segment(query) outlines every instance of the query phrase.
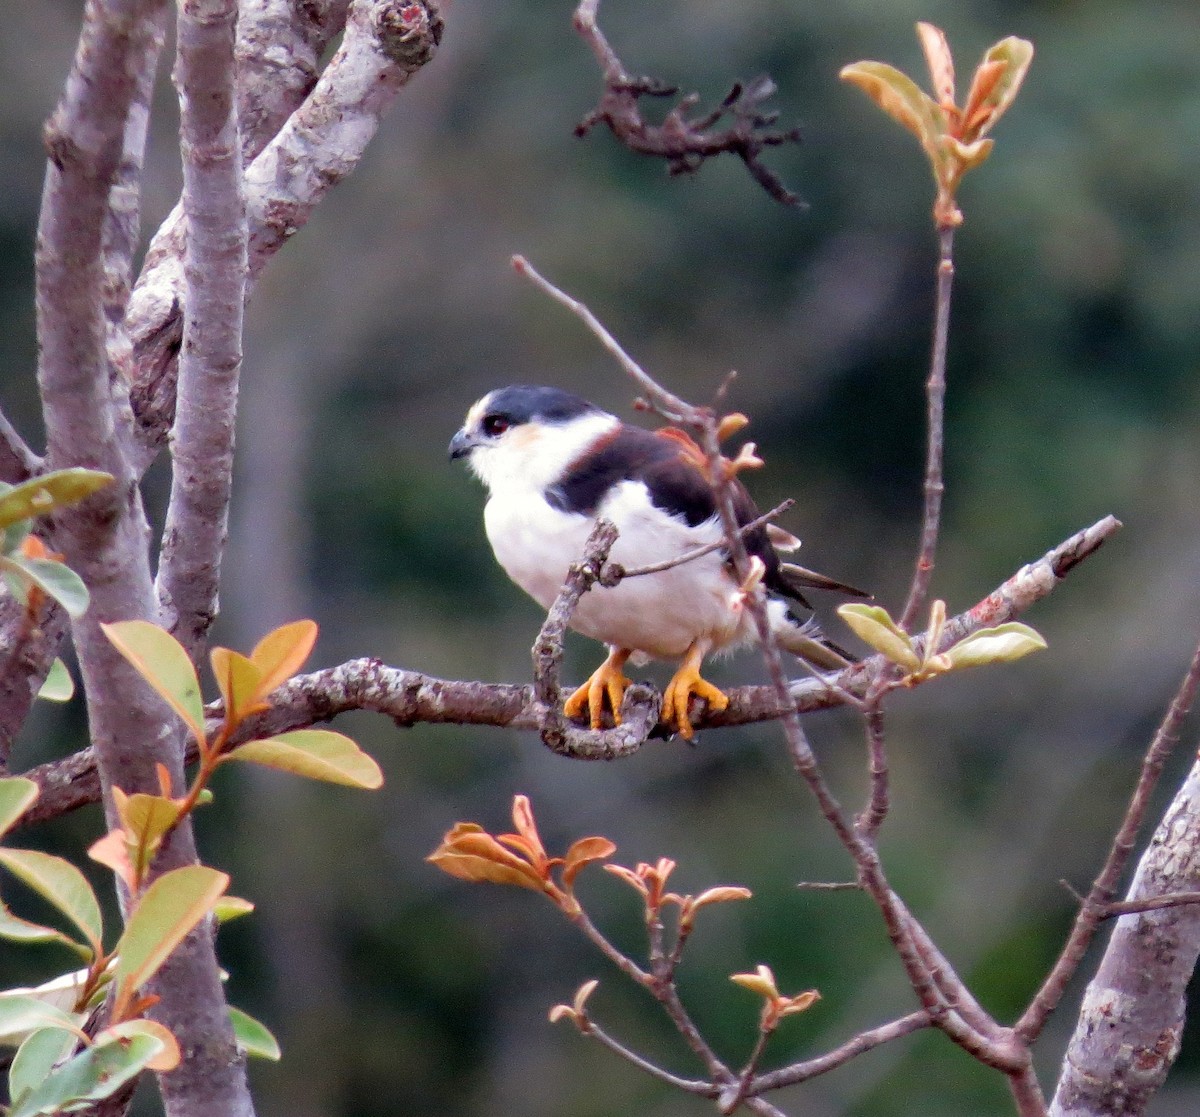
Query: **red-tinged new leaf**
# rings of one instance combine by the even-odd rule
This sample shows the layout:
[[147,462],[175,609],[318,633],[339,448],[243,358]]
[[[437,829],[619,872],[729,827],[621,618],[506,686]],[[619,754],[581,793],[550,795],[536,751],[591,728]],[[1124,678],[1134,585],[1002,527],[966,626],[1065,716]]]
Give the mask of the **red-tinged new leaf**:
[[992,63],[1003,63],[1004,71],[991,85],[991,89],[980,100],[980,106],[990,108],[990,115],[977,134],[981,136],[986,133],[1011,105],[1017,95],[1031,64],[1034,53],[1033,44],[1027,40],[1011,36],[993,45],[986,53],[980,69]]
[[93,843],[87,851],[90,858],[113,871],[131,892],[136,892],[138,885],[138,875],[133,866],[127,837],[123,829],[114,829]]
[[205,738],[203,705],[199,683],[195,669],[182,645],[161,627],[142,620],[130,620],[100,625],[109,640],[184,721],[199,742]]
[[376,789],[382,785],[383,775],[377,763],[350,738],[332,731],[311,729],[293,731],[269,738],[250,741],[233,749],[222,759],[247,761],[321,781],[368,789]]
[[614,854],[617,847],[613,842],[603,836],[592,836],[577,840],[569,849],[566,855],[562,872],[563,882],[568,889],[572,887],[575,878],[582,869],[589,864],[606,859]]
[[309,657],[317,639],[318,627],[316,623],[307,619],[290,623],[274,630],[258,642],[251,655],[251,659],[262,672],[262,681],[259,697],[264,697],[297,672]]
[[918,35],[931,76],[932,86],[938,101],[944,106],[953,106],[955,102],[955,74],[952,56],[944,33],[934,25],[924,22],[918,22],[916,26]]
[[22,777],[10,777],[0,779],[0,837],[7,832],[36,799],[39,793],[37,784],[33,781]]
[[163,874],[148,887],[130,916],[116,949],[118,957],[114,972],[119,1001],[125,1002],[152,977],[184,938],[212,909],[230,881],[227,875],[206,866],[188,866]]
[[918,138],[933,164],[935,177],[939,182],[943,176],[945,157],[939,148],[938,138],[947,132],[947,117],[941,107],[902,72],[886,63],[864,61],[844,67],[840,73],[841,78],[860,88],[884,111]]
[[264,675],[261,668],[246,657],[227,648],[218,646],[213,648],[210,654],[211,668],[222,697],[227,723],[235,725],[252,713],[265,708],[265,704],[257,700]]
[[85,877],[75,866],[60,858],[37,851],[0,848],[0,863],[72,921],[83,933],[96,955],[102,954],[102,921],[99,903]]

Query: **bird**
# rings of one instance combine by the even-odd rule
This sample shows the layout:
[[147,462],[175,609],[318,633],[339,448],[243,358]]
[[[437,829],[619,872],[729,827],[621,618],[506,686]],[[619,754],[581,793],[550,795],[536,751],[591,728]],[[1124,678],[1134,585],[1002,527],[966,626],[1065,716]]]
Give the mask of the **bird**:
[[[608,561],[629,570],[670,560],[725,538],[702,449],[684,430],[670,426],[654,431],[628,424],[578,395],[556,387],[519,384],[495,389],[473,404],[448,447],[451,460],[463,459],[488,490],[483,523],[495,557],[510,578],[545,610],[553,604],[598,517],[611,521],[619,532]],[[618,725],[622,698],[631,681],[623,674],[627,662],[639,665],[651,659],[674,661],[679,665],[663,693],[662,720],[688,741],[695,735],[688,704],[695,695],[714,713],[727,708],[728,696],[700,675],[701,664],[709,654],[730,650],[757,638],[754,620],[745,605],[751,586],[738,579],[728,554],[721,548],[654,573],[622,579],[610,587],[597,585],[580,599],[569,623],[576,631],[609,647],[607,659],[563,704],[571,719],[587,718],[592,729],[603,728],[605,705]],[[780,551],[795,550],[800,540],[771,523],[744,531],[743,538],[754,568],[749,583],[761,580],[767,591],[769,625],[782,646],[824,670],[847,666],[853,658],[824,637],[812,619],[800,622],[784,598],[812,612],[803,590],[817,588],[856,597],[870,597],[866,592],[781,560]],[[760,518],[751,496],[735,475],[732,481],[733,504],[739,527]]]

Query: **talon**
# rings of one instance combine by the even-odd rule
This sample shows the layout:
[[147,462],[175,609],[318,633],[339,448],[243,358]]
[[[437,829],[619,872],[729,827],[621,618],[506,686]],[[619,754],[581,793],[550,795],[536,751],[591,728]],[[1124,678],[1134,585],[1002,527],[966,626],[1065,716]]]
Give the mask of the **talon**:
[[705,701],[711,712],[721,712],[729,706],[729,699],[721,690],[701,677],[699,671],[705,650],[704,645],[697,641],[688,651],[682,664],[665,689],[663,699],[662,720],[673,725],[686,740],[692,740],[694,733],[688,710],[690,699],[694,695]]
[[614,648],[608,657],[586,682],[571,694],[564,704],[564,714],[571,719],[581,719],[586,708],[591,729],[603,729],[603,713],[606,699],[612,714],[615,725],[621,724],[620,709],[624,693],[631,682],[623,673],[622,669],[631,654],[630,650]]

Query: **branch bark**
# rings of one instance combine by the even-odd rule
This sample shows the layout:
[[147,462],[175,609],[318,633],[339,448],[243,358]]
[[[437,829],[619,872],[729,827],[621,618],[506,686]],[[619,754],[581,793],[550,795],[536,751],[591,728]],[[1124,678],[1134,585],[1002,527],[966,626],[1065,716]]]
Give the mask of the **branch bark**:
[[[1185,992],[1200,953],[1200,907],[1186,904],[1119,918],[1096,975],[1088,986],[1051,1108],[1052,1117],[1132,1117],[1143,1113],[1178,1055],[1184,1022]],[[1132,902],[1200,888],[1200,767],[1197,763],[1168,807],[1141,861],[1125,899]]]
[[236,0],[192,0],[182,6],[179,23],[176,79],[181,105],[181,144],[184,155],[183,209],[187,223],[183,348],[179,356],[176,419],[172,433],[172,485],[156,583],[160,623],[174,634],[196,660],[217,610],[221,561],[228,532],[247,264],[246,231],[234,69],[234,36],[238,10]]

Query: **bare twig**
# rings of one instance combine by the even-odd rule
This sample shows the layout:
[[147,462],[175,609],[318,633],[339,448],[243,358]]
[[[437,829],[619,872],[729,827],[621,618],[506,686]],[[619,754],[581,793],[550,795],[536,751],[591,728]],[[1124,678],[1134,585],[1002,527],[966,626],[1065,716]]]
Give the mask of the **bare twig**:
[[[606,124],[620,143],[631,151],[666,160],[671,175],[695,172],[708,159],[727,152],[740,157],[753,177],[773,199],[787,206],[804,206],[800,199],[784,186],[780,178],[760,161],[764,149],[800,141],[799,129],[774,129],[778,115],[761,107],[775,93],[775,84],[764,74],[747,83],[736,83],[718,107],[700,116],[691,116],[699,101],[695,93],[680,98],[657,126],[646,121],[641,112],[641,98],[675,96],[678,89],[649,78],[630,76],[596,23],[599,0],[581,0],[574,15],[574,26],[588,44],[601,67],[605,88],[599,103],[576,128],[576,135],[583,136],[598,124]],[[732,121],[720,129],[713,127],[726,116]]]
[[840,1067],[854,1058],[875,1048],[931,1026],[930,1016],[922,1010],[882,1025],[859,1033],[837,1048],[823,1055],[756,1076],[751,1085],[751,1092],[757,1094],[797,1084]]
[[15,485],[30,478],[40,471],[42,464],[41,459],[32,451],[1,409],[0,412],[0,481]]
[[909,593],[898,624],[906,631],[911,629],[927,597],[936,557],[944,483],[943,474],[944,439],[944,406],[946,386],[946,362],[951,298],[954,273],[953,255],[954,227],[945,226],[939,229],[939,261],[937,273],[935,321],[929,374],[926,386],[927,408],[927,446],[924,485],[924,501],[920,542]]
[[175,635],[194,659],[201,651],[216,611],[221,560],[227,535],[228,509],[232,486],[234,430],[241,359],[242,316],[246,281],[246,232],[233,60],[237,4],[228,2],[219,7],[211,3],[201,19],[184,4],[180,14],[175,78],[181,105],[180,135],[184,159],[183,211],[187,222],[183,347],[179,357],[176,418],[172,434],[172,484],[156,585],[160,623]]
[[[624,568],[617,564],[610,564],[605,573],[614,579],[624,579],[662,572],[695,560],[725,547],[725,539],[718,539],[711,543],[688,551],[674,558],[634,568]],[[766,513],[740,527],[738,532],[743,538],[749,533],[776,519],[795,504],[795,499],[788,498]]]
[[1069,936],[1052,970],[1016,1025],[1017,1031],[1031,1041],[1037,1037],[1062,996],[1068,982],[1078,967],[1112,899],[1129,858],[1163,767],[1176,745],[1183,720],[1191,707],[1200,683],[1200,648],[1199,644],[1178,690],[1146,753],[1137,785],[1104,864],[1077,914]]
[[716,1098],[719,1089],[707,1080],[686,1079],[671,1073],[651,1062],[622,1044],[589,1018],[584,1026],[580,1028],[582,1034],[597,1040],[611,1051],[646,1073],[665,1083],[685,1092],[705,1097]]
[[874,700],[866,704],[863,714],[867,733],[868,764],[870,784],[869,800],[854,823],[857,829],[869,841],[874,841],[889,809],[889,775],[883,719],[883,713],[880,696],[876,695]]

